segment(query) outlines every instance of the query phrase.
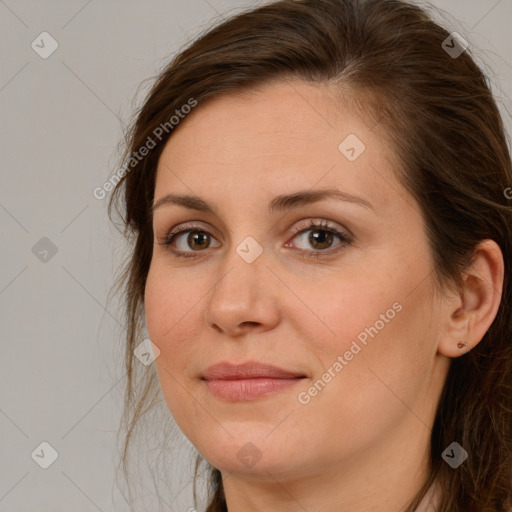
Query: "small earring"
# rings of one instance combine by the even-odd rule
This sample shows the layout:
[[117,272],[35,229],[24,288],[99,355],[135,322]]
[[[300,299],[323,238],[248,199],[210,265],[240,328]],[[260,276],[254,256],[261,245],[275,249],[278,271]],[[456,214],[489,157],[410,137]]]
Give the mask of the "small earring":
[[457,345],[459,349],[461,349],[466,346],[468,345],[468,343],[463,341],[459,341]]

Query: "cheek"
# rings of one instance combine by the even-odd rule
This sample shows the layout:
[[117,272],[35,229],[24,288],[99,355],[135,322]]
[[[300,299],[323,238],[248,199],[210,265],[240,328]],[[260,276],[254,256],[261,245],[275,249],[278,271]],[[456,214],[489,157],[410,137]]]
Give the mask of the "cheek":
[[160,338],[168,331],[179,324],[181,318],[186,321],[185,313],[191,310],[200,297],[199,293],[194,290],[198,289],[190,284],[190,280],[180,279],[180,272],[168,268],[159,256],[152,261],[147,277],[145,291],[145,308],[146,320],[148,327],[153,333],[155,340]]
[[[377,411],[380,407],[379,400],[394,397],[380,378],[403,397],[414,393],[426,370],[425,366],[431,352],[432,326],[428,319],[428,292],[418,288],[415,293],[409,293],[412,288],[408,274],[389,276],[386,268],[374,266],[373,273],[355,275],[343,280],[343,286],[329,285],[322,294],[311,297],[317,319],[310,315],[312,319],[302,325],[309,325],[307,338],[312,345],[304,348],[316,355],[321,369],[315,377],[329,380],[328,387],[334,395],[343,392],[348,404],[355,397],[351,406],[356,411],[359,407],[359,398],[365,396]],[[324,373],[330,369],[335,378]]]
[[175,311],[175,307],[169,308],[169,305],[177,302],[174,300],[175,291],[167,285],[166,279],[151,267],[146,281],[145,294],[145,315],[148,332],[150,339],[161,349],[161,340],[166,330],[168,330],[172,324],[172,316]]
[[194,288],[174,277],[169,271],[161,270],[156,266],[150,268],[145,289],[145,315],[147,328],[150,340],[161,350],[161,356],[157,359],[157,363],[165,361],[169,363],[177,361],[185,355],[187,346],[191,343],[184,344],[181,340],[190,340],[193,335],[191,319],[193,315],[197,313],[201,296],[200,292],[195,292]]
[[152,267],[148,274],[145,291],[145,310],[146,324],[150,340],[160,349],[160,356],[154,361],[161,389],[168,407],[174,418],[183,429],[188,429],[187,425],[200,415],[200,411],[196,409],[197,404],[191,397],[186,377],[190,371],[190,362],[195,360],[195,355],[197,349],[191,341],[198,334],[194,332],[194,326],[197,321],[198,308],[200,304],[201,293],[195,292],[193,287],[186,287],[187,293],[182,290],[186,283],[179,283],[179,279],[168,277],[168,272]]
[[[409,411],[405,405],[415,403],[428,374],[428,364],[432,351],[432,340],[435,335],[435,326],[429,317],[429,294],[419,290],[409,295],[407,287],[400,288],[399,283],[391,286],[388,281],[387,286],[367,288],[363,295],[355,287],[349,301],[345,295],[338,298],[343,307],[333,308],[332,317],[334,322],[336,310],[339,314],[337,323],[332,323],[337,334],[329,341],[325,336],[322,361],[324,370],[331,368],[336,377],[325,376],[331,381],[320,394],[318,404],[323,401],[324,410],[339,411],[338,422],[348,429],[356,422],[366,421],[375,425],[375,434],[390,425]],[[342,363],[336,363],[338,356],[342,356]]]
[[[309,337],[311,341],[318,339],[319,335],[324,340],[317,345],[321,352],[334,352],[340,355],[351,348],[353,342],[357,342],[363,349],[378,332],[385,331],[394,318],[400,315],[396,310],[399,306],[392,307],[399,296],[389,284],[380,284],[379,280],[371,276],[363,276],[354,272],[352,276],[330,281],[327,287],[323,287],[322,292],[310,293],[308,301],[311,305],[311,314],[307,315],[310,319],[306,321],[302,314],[303,322],[316,329],[316,337],[312,331]],[[377,323],[377,329],[373,326]]]

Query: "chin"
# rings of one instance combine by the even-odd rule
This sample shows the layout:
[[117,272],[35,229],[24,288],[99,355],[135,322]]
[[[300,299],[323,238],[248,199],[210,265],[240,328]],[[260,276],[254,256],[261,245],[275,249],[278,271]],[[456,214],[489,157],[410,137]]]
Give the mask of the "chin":
[[231,437],[220,427],[223,432],[222,440],[212,439],[202,440],[201,445],[207,448],[202,452],[198,444],[194,444],[203,457],[213,466],[223,472],[244,474],[248,476],[252,475],[257,480],[268,480],[270,473],[273,477],[286,479],[295,473],[294,469],[308,467],[308,463],[304,459],[304,452],[297,453],[296,443],[277,436],[272,440],[273,433],[267,440],[268,429],[261,435],[247,434]]

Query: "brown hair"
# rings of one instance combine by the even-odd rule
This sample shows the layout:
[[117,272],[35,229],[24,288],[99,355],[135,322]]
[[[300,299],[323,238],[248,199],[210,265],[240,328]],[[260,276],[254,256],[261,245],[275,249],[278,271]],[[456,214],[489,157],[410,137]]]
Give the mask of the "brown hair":
[[[406,512],[413,512],[434,480],[442,483],[443,491],[439,512],[508,511],[512,506],[512,323],[511,304],[512,284],[510,278],[512,209],[505,192],[512,184],[511,158],[504,127],[488,81],[467,50],[455,59],[441,45],[451,34],[434,21],[424,9],[402,0],[283,0],[240,13],[205,32],[172,60],[158,76],[128,134],[125,163],[155,134],[155,128],[167,122],[174,112],[194,98],[200,106],[208,98],[288,78],[337,87],[341,97],[350,97],[366,120],[370,118],[400,164],[396,176],[417,201],[423,214],[435,266],[433,275],[441,290],[448,286],[459,287],[476,245],[484,239],[493,239],[502,250],[506,267],[501,302],[496,318],[477,347],[453,360],[438,406],[431,437],[430,475]],[[116,187],[109,204],[109,215],[114,204],[124,220],[124,232],[135,243],[122,276],[126,304],[127,326],[126,363],[127,379],[125,417],[128,425],[123,456],[125,462],[133,427],[144,413],[151,392],[155,393],[159,386],[152,365],[144,370],[142,384],[135,384],[134,348],[140,341],[145,284],[152,255],[153,241],[151,212],[158,159],[167,140],[173,134],[170,128],[145,157],[134,163]],[[220,472],[197,455],[194,479],[194,502],[196,506],[196,476],[200,460],[211,474],[208,512],[227,511]],[[440,454],[455,440],[469,453],[469,457],[456,471],[443,461]]]

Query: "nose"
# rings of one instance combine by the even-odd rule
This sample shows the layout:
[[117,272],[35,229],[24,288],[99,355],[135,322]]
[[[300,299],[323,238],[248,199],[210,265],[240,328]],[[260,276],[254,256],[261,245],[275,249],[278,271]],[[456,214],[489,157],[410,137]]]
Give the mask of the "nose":
[[244,260],[233,248],[230,254],[225,258],[219,275],[206,303],[204,314],[206,325],[217,332],[223,333],[233,337],[238,337],[248,332],[265,331],[274,328],[278,323],[281,315],[278,298],[276,293],[278,281],[268,267],[264,253],[250,263]]

